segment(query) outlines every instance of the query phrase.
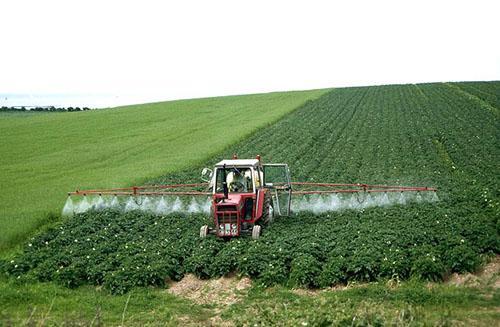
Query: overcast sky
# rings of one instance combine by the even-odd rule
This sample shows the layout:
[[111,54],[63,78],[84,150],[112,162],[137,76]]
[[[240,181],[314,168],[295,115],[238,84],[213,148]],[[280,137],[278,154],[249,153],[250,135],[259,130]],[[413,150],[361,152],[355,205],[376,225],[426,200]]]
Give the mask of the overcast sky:
[[95,93],[136,96],[148,100],[171,99],[288,90],[376,84],[474,80],[500,80],[500,1],[323,1],[216,1],[89,1],[40,1],[2,0],[0,7],[0,93],[38,94],[43,93]]

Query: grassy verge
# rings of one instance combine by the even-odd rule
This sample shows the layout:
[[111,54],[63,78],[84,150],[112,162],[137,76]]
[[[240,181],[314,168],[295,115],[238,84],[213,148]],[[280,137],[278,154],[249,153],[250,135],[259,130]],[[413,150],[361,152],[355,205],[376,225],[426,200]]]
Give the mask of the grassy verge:
[[64,203],[65,193],[74,189],[119,187],[141,182],[147,179],[194,165],[218,153],[231,144],[270,124],[306,101],[322,94],[324,90],[286,92],[177,101],[130,106],[112,109],[81,112],[26,115],[0,115],[0,126],[2,136],[0,143],[0,184],[3,190],[0,194],[0,222],[2,226],[0,237],[0,250],[11,247],[48,221],[48,215],[57,214]]
[[489,284],[476,287],[460,287],[442,284],[426,284],[415,281],[394,285],[382,283],[354,286],[344,289],[317,291],[294,290],[283,287],[264,288],[253,287],[235,303],[229,305],[219,304],[196,304],[189,300],[174,296],[162,289],[138,288],[125,295],[113,296],[98,288],[86,287],[71,290],[49,283],[19,284],[14,281],[0,280],[0,324],[93,325],[214,325],[240,325],[325,326],[329,325],[350,326],[382,326],[387,325],[406,326],[495,325],[499,318],[500,292]]
[[50,283],[29,283],[21,284],[11,280],[0,280],[0,325],[123,325],[178,325],[185,320],[195,324],[207,320],[211,315],[208,309],[167,293],[163,290],[157,289],[139,288],[122,296],[114,296],[98,288],[88,287],[83,287],[76,289],[70,289]]
[[253,290],[241,304],[232,307],[224,313],[223,318],[232,319],[236,324],[247,325],[272,325],[281,324],[293,326],[321,326],[338,325],[342,326],[427,325],[487,325],[499,320],[498,306],[500,302],[499,292],[488,288],[477,289],[473,288],[461,288],[445,285],[437,285],[431,287],[419,282],[408,282],[396,287],[377,284],[355,287],[340,291],[326,291],[316,294],[305,295],[283,288],[276,288],[265,290]]

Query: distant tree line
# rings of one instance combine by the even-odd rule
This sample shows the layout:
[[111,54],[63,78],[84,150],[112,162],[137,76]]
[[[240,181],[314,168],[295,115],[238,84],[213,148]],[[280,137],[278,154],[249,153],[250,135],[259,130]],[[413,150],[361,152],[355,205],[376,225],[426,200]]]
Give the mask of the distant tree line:
[[9,107],[5,106],[1,106],[3,107],[0,107],[0,111],[20,111],[53,112],[67,112],[84,111],[91,110],[91,108],[87,107],[65,107],[43,106],[13,106]]

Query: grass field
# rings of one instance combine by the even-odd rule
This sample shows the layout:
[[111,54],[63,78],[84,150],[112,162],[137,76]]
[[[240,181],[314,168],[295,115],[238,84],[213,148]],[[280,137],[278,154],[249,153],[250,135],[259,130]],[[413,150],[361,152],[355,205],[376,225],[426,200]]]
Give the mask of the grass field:
[[239,326],[266,326],[270,325],[291,326],[387,326],[494,326],[500,318],[498,311],[500,295],[488,282],[475,286],[456,286],[449,284],[430,284],[414,281],[393,285],[380,283],[353,285],[345,289],[308,292],[281,287],[264,288],[252,287],[237,291],[230,299],[219,290],[207,287],[200,295],[208,300],[196,301],[173,295],[162,289],[146,288],[137,288],[125,295],[111,295],[102,289],[86,286],[74,290],[48,283],[22,283],[0,279],[0,323],[7,325],[80,325],[171,326],[185,325],[192,326],[234,325]]
[[[8,275],[0,283],[0,303],[4,321],[26,322],[31,315],[36,322],[47,319],[59,324],[66,321],[87,324],[98,317],[109,324],[125,322],[130,325],[158,323],[262,325],[269,324],[300,325],[492,325],[499,320],[500,295],[497,270],[488,282],[458,287],[448,283],[427,283],[428,280],[444,281],[455,273],[475,272],[489,259],[499,253],[499,234],[500,122],[498,114],[500,82],[442,83],[333,89],[306,103],[261,131],[222,146],[219,150],[174,171],[143,176],[148,182],[199,181],[199,169],[236,152],[241,158],[261,154],[266,162],[289,162],[294,181],[354,182],[433,186],[439,189],[439,202],[413,203],[319,214],[303,212],[285,220],[279,220],[266,230],[259,242],[243,238],[227,242],[214,239],[200,240],[197,236],[199,227],[207,218],[203,216],[186,216],[175,214],[165,217],[142,213],[90,212],[52,225],[48,230],[25,243],[23,252],[9,254],[8,261],[0,261]],[[231,305],[218,302],[197,303],[168,294],[164,289],[169,279],[176,280],[189,273],[205,278],[217,278],[234,272],[252,279],[253,286],[238,296],[238,302]],[[78,316],[78,304],[84,309]],[[59,285],[74,287],[71,291]]]
[[83,112],[30,114],[4,113],[0,115],[0,128],[2,135],[0,142],[0,184],[3,190],[0,194],[0,221],[2,228],[0,235],[0,250],[16,244],[38,227],[57,217],[65,201],[65,193],[76,189],[120,187],[142,182],[153,177],[197,164],[218,153],[231,144],[270,124],[306,101],[317,97],[326,91],[286,92],[175,101]]

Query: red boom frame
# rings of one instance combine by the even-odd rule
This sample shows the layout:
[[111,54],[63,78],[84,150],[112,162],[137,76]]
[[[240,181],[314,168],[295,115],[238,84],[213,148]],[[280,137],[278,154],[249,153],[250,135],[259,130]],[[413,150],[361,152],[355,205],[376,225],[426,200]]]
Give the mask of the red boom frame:
[[[77,190],[73,192],[69,192],[68,195],[89,195],[93,194],[102,195],[132,196],[141,195],[154,195],[158,196],[165,195],[208,196],[212,195],[212,191],[187,190],[179,190],[187,188],[203,188],[208,189],[209,183],[196,183],[194,184],[151,185],[143,186],[136,186],[124,188],[85,190]],[[401,186],[375,185],[358,183],[354,184],[326,183],[300,182],[291,182],[292,186],[296,186],[304,188],[312,187],[325,188],[320,190],[292,190],[292,194],[303,194],[301,195],[312,194],[339,193],[351,193],[368,192],[372,193],[379,192],[417,192],[432,191],[436,192],[437,188],[425,187]],[[171,191],[162,191],[170,188]],[[274,187],[280,188],[277,184]]]

